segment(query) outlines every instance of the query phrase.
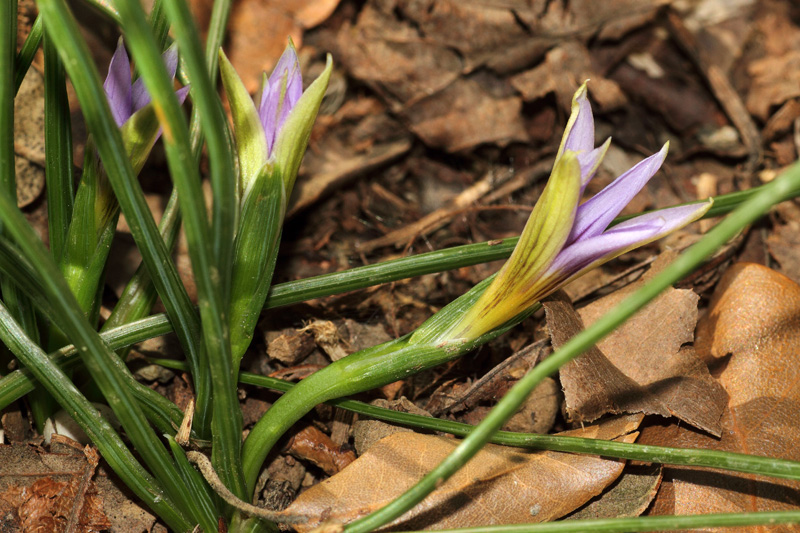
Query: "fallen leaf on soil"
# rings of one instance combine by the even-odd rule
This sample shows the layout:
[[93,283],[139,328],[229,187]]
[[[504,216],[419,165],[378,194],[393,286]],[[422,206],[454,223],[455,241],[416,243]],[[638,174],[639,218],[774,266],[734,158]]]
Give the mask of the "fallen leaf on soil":
[[[739,262],[726,271],[710,303],[708,315],[698,325],[697,350],[710,360],[721,362],[718,379],[731,397],[722,421],[722,438],[718,440],[686,428],[671,426],[647,428],[642,439],[651,444],[731,451],[794,460],[800,460],[800,387],[800,366],[796,363],[800,348],[800,286],[784,276],[760,265]],[[703,512],[736,512],[796,509],[800,501],[800,482],[780,479],[669,466],[664,469],[665,483],[657,498],[655,513],[693,514]],[[729,355],[727,362],[720,360]]]
[[[562,367],[560,374],[568,412],[576,420],[594,420],[606,413],[639,412],[667,417],[675,416],[694,426],[716,435],[720,433],[720,419],[727,400],[724,390],[713,378],[705,365],[695,354],[693,348],[684,345],[693,340],[693,332],[697,317],[697,295],[690,290],[669,289],[584,355]],[[581,318],[589,325],[611,310],[645,283],[669,261],[670,256],[659,259],[641,280],[609,295],[580,310],[580,318],[565,299],[544,303],[554,346],[558,347],[582,329]]]
[[[692,347],[686,345],[694,340],[694,329],[697,322],[697,303],[699,298],[693,291],[684,289],[669,289],[598,344],[611,363],[658,398],[674,416],[694,426],[718,435],[720,430],[720,418],[727,402],[725,391],[711,375]],[[666,253],[659,257],[640,280],[583,308],[579,312],[586,324],[590,325],[644,285],[673,260],[674,254]]]
[[287,444],[287,452],[298,458],[308,460],[323,470],[326,474],[331,475],[337,473],[356,459],[354,452],[347,450],[342,450],[336,446],[329,436],[313,426],[307,426],[292,436]]
[[591,79],[590,92],[593,100],[601,111],[609,111],[621,107],[627,103],[627,99],[618,84],[599,75],[592,66],[590,57],[586,47],[576,42],[568,42],[561,46],[551,49],[547,54],[544,62],[533,69],[512,77],[510,82],[522,95],[527,102],[543,97],[550,92],[555,92],[559,103],[564,110],[569,110],[575,88],[587,79]]
[[[502,524],[524,522],[541,522],[558,518],[578,507],[600,492],[621,474],[624,462],[590,456],[552,452],[526,452],[515,448],[488,445],[463,468],[413,510],[391,524],[402,529],[449,528],[480,524]],[[401,494],[441,461],[460,443],[458,439],[404,432],[391,435],[374,444],[366,453],[340,473],[307,490],[288,508],[287,512],[309,516],[311,521],[301,526],[299,531],[307,531],[319,525],[322,520],[345,523],[353,521],[384,505]],[[599,425],[562,433],[566,435],[634,442],[641,416],[628,416],[607,421]]]
[[[75,443],[76,448],[59,444],[59,453],[46,453],[29,446],[0,446],[0,511],[2,520],[7,516],[4,511],[16,509],[21,501],[26,506],[21,513],[10,520],[25,519],[28,508],[35,510],[42,525],[49,525],[40,531],[59,531],[55,524],[67,524],[63,518],[70,515],[64,508],[71,509],[77,494],[74,489],[89,467],[82,448]],[[100,467],[98,474],[94,475],[86,491],[81,516],[84,524],[100,524],[103,518],[110,520],[110,526],[97,527],[93,530],[108,528],[121,533],[151,531],[156,520],[146,509],[130,499]],[[0,521],[0,531],[9,524]],[[65,491],[62,496],[57,496],[60,490]],[[55,439],[51,447],[55,449],[56,443]],[[46,518],[49,511],[51,520]]]
[[504,82],[489,75],[482,78],[470,78],[457,80],[442,91],[416,102],[404,111],[410,122],[410,129],[415,133],[429,146],[454,152],[467,150],[483,143],[494,143],[504,146],[513,141],[526,142],[528,138],[522,119],[522,102],[520,98],[509,91]]
[[778,57],[771,56],[751,63],[748,71],[753,80],[747,100],[747,106],[749,111],[763,120],[769,116],[771,107],[781,105],[790,99],[800,96],[800,51],[795,50]]
[[66,480],[60,481],[48,476],[39,478],[30,485],[26,483],[8,485],[0,494],[0,507],[5,510],[2,525],[2,531],[12,530],[17,527],[22,531],[45,531],[57,533],[67,531],[79,533],[103,530],[113,526],[103,511],[103,499],[98,493],[98,489],[91,480],[99,461],[99,455],[95,449],[87,446],[84,451],[86,460],[80,469],[70,474]]
[[[339,0],[237,0],[232,9],[228,25],[226,53],[242,79],[249,92],[253,93],[260,87],[262,72],[268,72],[274,66],[287,44],[287,36],[291,36],[296,46],[301,47],[304,30],[316,26],[328,18],[339,4]],[[204,9],[203,0],[195,0],[196,9]]]
[[587,519],[632,517],[641,515],[648,507],[654,498],[660,485],[662,477],[662,465],[627,465],[621,476],[602,494],[574,513],[564,519]]

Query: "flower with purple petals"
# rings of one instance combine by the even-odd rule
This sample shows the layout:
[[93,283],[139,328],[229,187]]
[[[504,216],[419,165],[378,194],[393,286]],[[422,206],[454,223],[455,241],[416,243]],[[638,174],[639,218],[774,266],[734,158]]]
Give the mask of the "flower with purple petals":
[[610,138],[599,147],[594,148],[594,123],[585,84],[574,95],[571,115],[556,158],[551,176],[524,229],[516,248],[495,279],[478,300],[450,331],[449,339],[473,339],[508,321],[535,303],[586,272],[628,251],[658,239],[700,218],[711,206],[711,201],[659,210],[635,217],[609,228],[610,224],[659,169],[666,158],[668,144],[624,173],[599,193],[580,205],[580,199],[587,184],[594,176],[610,143]]
[[264,74],[262,87],[254,102],[225,54],[220,49],[220,73],[231,108],[238,154],[242,197],[246,197],[260,175],[270,173],[272,166],[276,167],[282,178],[287,193],[291,190],[310,136],[310,132],[329,81],[332,65],[330,57],[322,74],[304,91],[299,61],[294,45],[290,42],[269,77]]
[[[162,133],[153,108],[150,104],[151,97],[141,78],[132,81],[130,60],[121,37],[109,66],[108,73],[103,86],[114,119],[122,134],[123,141],[134,168],[137,172],[141,169],[151,149]],[[177,69],[178,59],[177,47],[172,46],[161,55],[170,76],[174,78]],[[176,96],[182,104],[189,91],[188,85],[176,90]]]
[[[141,78],[131,82],[131,67],[129,57],[121,38],[110,63],[107,76],[103,86],[114,118],[117,126],[122,127],[134,114],[150,103],[151,97]],[[173,79],[177,71],[178,55],[176,47],[172,46],[162,54],[162,58],[169,74]],[[188,86],[179,89],[176,94],[181,102],[188,92]]]
[[259,118],[265,133],[268,155],[272,153],[277,135],[283,126],[290,113],[301,97],[303,92],[303,84],[299,60],[294,46],[288,46],[277,63],[272,73],[269,77],[264,74],[262,87],[258,107]]

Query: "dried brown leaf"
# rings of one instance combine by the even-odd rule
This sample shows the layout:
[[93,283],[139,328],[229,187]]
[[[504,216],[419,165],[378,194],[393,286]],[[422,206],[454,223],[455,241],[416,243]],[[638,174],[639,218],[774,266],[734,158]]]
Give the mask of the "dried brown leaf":
[[[287,44],[287,36],[290,36],[298,47],[302,44],[304,30],[316,26],[328,18],[339,4],[339,0],[237,0],[232,8],[228,27],[226,52],[250,93],[256,91],[260,85],[262,72],[269,71],[274,66]],[[196,9],[203,9],[203,1],[195,0]]]
[[[690,290],[670,289],[582,356],[563,367],[560,372],[568,413],[577,420],[594,420],[606,413],[639,412],[667,417],[674,416],[694,426],[716,435],[720,433],[720,418],[727,400],[724,390],[713,378],[692,348],[683,345],[692,340],[697,314],[697,295]],[[553,344],[558,347],[582,329],[581,317],[589,325],[613,308],[652,277],[669,258],[658,262],[640,281],[607,296],[581,310],[579,319],[565,299],[545,303]]]
[[336,446],[329,436],[313,426],[307,426],[292,436],[287,445],[287,451],[296,457],[307,460],[319,467],[328,475],[332,475],[340,471],[356,459],[354,452],[347,450],[343,450]]
[[[413,510],[391,524],[394,528],[410,529],[459,527],[468,525],[547,521],[563,516],[598,494],[622,472],[623,462],[589,456],[550,452],[528,452],[502,446],[488,445],[476,457]],[[299,530],[307,531],[319,525],[323,519],[343,523],[350,522],[384,505],[410,487],[453,450],[460,443],[458,439],[404,432],[391,435],[379,441],[345,470],[304,492],[286,511],[314,517]],[[593,438],[618,439],[628,442],[635,440],[641,416],[628,416],[564,434]]]
[[[722,419],[722,438],[718,440],[682,427],[652,427],[645,431],[646,443],[731,451],[795,460],[800,459],[800,389],[796,386],[800,376],[800,367],[796,361],[800,346],[800,286],[784,276],[761,265],[740,263],[727,270],[714,293],[707,316],[699,323],[697,347],[710,359],[731,356],[719,373],[719,380],[730,396],[729,405]],[[796,509],[800,501],[800,483],[796,482],[743,474],[714,473],[700,469],[669,467],[665,469],[666,490],[658,495],[656,511],[689,514],[701,512],[733,512]]]
[[656,494],[662,478],[662,465],[627,465],[623,473],[605,492],[577,511],[564,519],[587,519],[632,517],[641,515],[649,506]]
[[530,101],[540,98],[551,92],[555,92],[562,109],[569,110],[575,88],[585,80],[591,78],[590,92],[593,100],[601,110],[607,111],[619,108],[627,103],[627,99],[617,83],[603,77],[593,68],[589,54],[585,46],[576,42],[569,42],[548,51],[544,62],[533,69],[522,73],[511,78],[511,83],[522,95],[525,101]]
[[[92,466],[82,452],[61,447],[66,453],[47,453],[28,446],[0,446],[0,509],[12,508],[17,511],[10,524],[0,522],[3,527],[20,527],[20,531],[33,531],[36,526],[41,531],[54,532],[61,531],[66,527],[78,495],[81,491],[81,482]],[[131,500],[119,487],[117,483],[101,470],[83,490],[83,503],[77,514],[76,531],[97,531],[111,528],[113,531],[125,533],[151,530],[156,520],[147,510]]]

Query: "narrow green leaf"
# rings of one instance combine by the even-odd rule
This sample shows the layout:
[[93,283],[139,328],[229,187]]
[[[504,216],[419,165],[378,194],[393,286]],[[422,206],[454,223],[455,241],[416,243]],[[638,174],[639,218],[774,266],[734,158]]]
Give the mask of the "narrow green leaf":
[[265,133],[256,108],[253,101],[240,78],[221,48],[219,52],[221,77],[230,106],[234,125],[239,163],[240,185],[243,198],[252,186],[255,180],[268,160],[269,154]]
[[[86,45],[81,38],[74,18],[62,0],[46,0],[40,3],[40,10],[45,17],[47,31],[59,44],[59,50],[82,107],[84,116],[98,148],[104,168],[128,223],[135,240],[184,350],[194,369],[201,366],[200,325],[198,316],[191,303],[168,251],[161,238],[124,149],[120,133],[111,115],[97,70]],[[208,399],[209,393],[207,384],[202,381],[202,374],[198,372],[196,383],[199,404]]]
[[16,57],[15,68],[15,94],[18,92],[42,40],[43,34],[43,24],[41,15],[37,15],[30,32]]
[[170,0],[165,6],[173,27],[191,83],[193,100],[208,147],[210,166],[210,179],[214,198],[211,229],[212,247],[212,257],[216,258],[216,273],[220,294],[220,310],[227,315],[230,296],[235,226],[238,213],[238,199],[234,163],[228,140],[228,122],[216,90],[215,77],[208,76],[216,70],[206,64],[195,24],[187,3],[183,0]]
[[[71,121],[69,104],[66,89],[66,77],[60,57],[51,39],[45,37],[44,44],[45,72],[45,131],[46,185],[50,250],[57,262],[61,259],[72,214],[74,190]],[[38,16],[36,24],[41,24]]]

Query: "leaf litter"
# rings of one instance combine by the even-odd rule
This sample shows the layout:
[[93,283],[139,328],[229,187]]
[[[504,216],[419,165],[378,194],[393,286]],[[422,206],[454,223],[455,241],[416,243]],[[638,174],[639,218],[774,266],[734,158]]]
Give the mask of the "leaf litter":
[[[541,165],[551,159],[573,84],[591,76],[590,94],[598,109],[598,138],[613,129],[620,159],[635,158],[670,139],[671,151],[666,170],[637,201],[637,211],[702,197],[697,177],[713,173],[719,194],[756,185],[752,172],[742,172],[748,152],[761,151],[764,181],[798,155],[798,95],[794,69],[800,44],[797,7],[785,0],[726,2],[608,1],[503,3],[393,0],[239,1],[230,23],[231,56],[253,89],[285,44],[285,34],[294,35],[306,70],[319,68],[323,51],[333,51],[338,66],[302,171],[276,274],[278,282],[394,257],[400,247],[412,252],[517,235],[528,214],[518,206],[532,205],[541,189]],[[800,281],[796,230],[800,215],[795,203],[776,208],[773,218],[749,233],[683,286],[697,290],[675,289],[597,348],[594,368],[565,368],[552,387],[564,389],[565,403],[549,424],[562,431],[580,420],[608,420],[602,411],[658,413],[644,421],[644,442],[745,451],[795,459],[797,421],[792,379],[793,303],[796,287],[776,274],[735,267],[747,290],[731,283],[733,297],[715,297],[709,318],[702,319],[695,348],[692,333],[697,313],[730,257],[755,258]],[[245,368],[265,373],[302,376],[328,362],[328,351],[302,328],[311,320],[342,321],[403,335],[496,267],[482,265],[313,302],[278,314],[268,312]],[[604,516],[798,507],[797,487],[782,481],[667,467],[661,485],[657,476],[613,460],[617,475],[597,498],[579,496],[588,489],[577,482],[558,497],[571,502],[564,516],[592,498],[577,514]],[[411,405],[437,407],[437,415],[476,423],[530,365],[514,365],[491,380],[481,378],[525,346],[548,337],[537,319],[464,360],[378,390],[365,399],[411,397]],[[339,457],[351,457],[349,426],[330,408],[318,408],[313,432],[296,429],[303,445],[275,458],[262,497],[278,508],[325,477]],[[606,294],[652,257],[654,247],[634,253],[582,280],[574,298],[600,298],[576,312],[563,300],[557,313],[573,325],[557,334],[566,335],[593,321],[633,288]],[[447,201],[494,175],[509,181],[463,208],[447,210]],[[152,386],[183,404],[192,395],[185,377]],[[92,50],[107,63],[109,26],[95,25]],[[441,208],[448,212],[432,229],[408,232],[414,221]],[[164,198],[162,173],[142,181],[149,197]],[[273,397],[248,388],[246,399],[262,414]],[[27,215],[41,219],[40,188],[34,188]],[[745,292],[776,283],[778,291],[744,301]],[[101,491],[105,509],[134,505]],[[330,344],[331,351],[351,351],[352,333]],[[200,22],[207,20],[209,1],[191,2]],[[33,167],[41,166],[42,156],[18,143]],[[680,247],[697,238],[689,231],[668,244]],[[322,443],[321,454],[307,458],[301,448]],[[636,479],[641,482],[620,498],[614,490]],[[357,243],[386,243],[364,252]],[[601,168],[598,184],[614,173]],[[601,399],[592,407],[590,389]],[[450,410],[448,401],[467,398]],[[646,510],[655,489],[657,502]],[[159,351],[175,354],[166,343]]]
[[[739,262],[727,270],[714,293],[708,312],[698,326],[698,353],[715,368],[715,375],[730,397],[722,419],[722,435],[719,440],[691,429],[674,425],[652,426],[643,431],[641,443],[722,450],[800,461],[800,389],[797,385],[800,377],[797,355],[800,351],[800,286],[786,277],[761,265]],[[654,507],[654,513],[691,514],[701,512],[734,512],[796,509],[800,503],[800,482],[682,467],[664,468],[665,482]],[[770,531],[789,531],[795,529],[785,526]]]

